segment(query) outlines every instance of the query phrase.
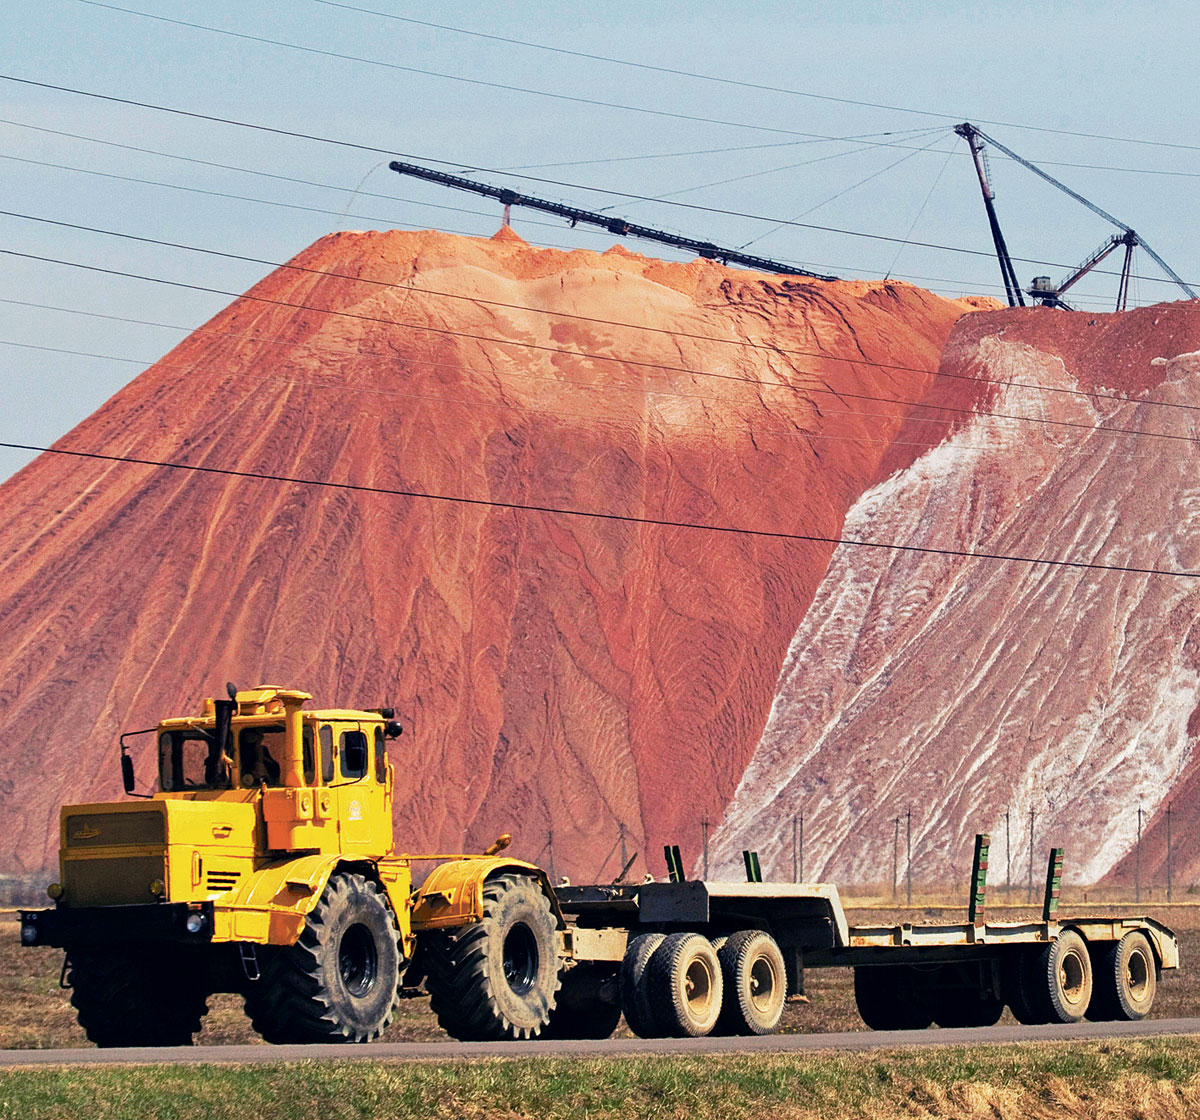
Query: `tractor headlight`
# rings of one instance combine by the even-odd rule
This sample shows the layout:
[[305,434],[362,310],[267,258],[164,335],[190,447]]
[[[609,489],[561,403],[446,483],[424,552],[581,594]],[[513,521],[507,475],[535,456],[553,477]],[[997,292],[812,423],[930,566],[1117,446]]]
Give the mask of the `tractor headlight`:
[[195,934],[200,933],[204,926],[204,916],[200,913],[193,912],[188,914],[185,923],[185,927],[188,933]]
[[165,890],[165,883],[160,879],[153,879],[148,886],[149,893],[156,897],[161,897]]
[[47,895],[53,900],[58,901],[64,894],[64,889],[61,883],[53,882],[47,888]]

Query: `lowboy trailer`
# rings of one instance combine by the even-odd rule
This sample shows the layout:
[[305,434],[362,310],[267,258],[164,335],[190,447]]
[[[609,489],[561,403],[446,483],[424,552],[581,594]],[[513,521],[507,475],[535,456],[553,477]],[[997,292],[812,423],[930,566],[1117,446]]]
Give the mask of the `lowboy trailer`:
[[1023,1024],[1144,1018],[1150,1011],[1161,972],[1179,967],[1178,941],[1167,927],[1147,917],[1093,916],[1058,918],[1057,906],[1061,848],[1052,852],[1041,920],[994,922],[985,920],[983,886],[978,859],[968,922],[944,924],[850,925],[835,886],[822,884],[680,881],[556,888],[557,901],[565,917],[564,953],[571,965],[563,974],[555,1015],[570,1017],[576,1034],[607,1037],[623,1009],[630,1027],[641,1036],[697,1036],[713,1033],[768,1034],[778,1028],[786,1000],[804,997],[804,973],[811,968],[852,967],[857,1008],[868,1027],[880,1030],[983,1026],[996,1024],[1007,1005]]

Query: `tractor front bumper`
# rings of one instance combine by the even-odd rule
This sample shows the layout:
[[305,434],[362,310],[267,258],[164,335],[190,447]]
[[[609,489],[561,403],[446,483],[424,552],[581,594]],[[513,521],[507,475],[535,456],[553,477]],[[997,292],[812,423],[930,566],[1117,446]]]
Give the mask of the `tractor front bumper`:
[[77,946],[124,944],[142,942],[204,944],[212,941],[214,925],[212,902],[196,903],[159,903],[71,908],[62,906],[44,910],[21,910],[21,943],[26,946],[51,946],[68,949]]

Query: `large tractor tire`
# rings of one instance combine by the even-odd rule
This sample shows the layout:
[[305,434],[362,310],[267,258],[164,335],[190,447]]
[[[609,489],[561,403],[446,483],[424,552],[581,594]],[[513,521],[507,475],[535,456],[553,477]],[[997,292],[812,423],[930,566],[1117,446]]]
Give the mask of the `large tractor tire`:
[[169,953],[141,948],[96,948],[71,951],[67,980],[71,988],[70,1001],[89,1040],[102,1047],[191,1045],[207,1009],[207,990]]
[[712,1033],[721,1011],[724,987],[721,966],[709,940],[698,933],[683,932],[669,935],[652,955],[647,966],[645,984],[662,1033],[672,1037],[699,1037]]
[[855,966],[854,973],[854,985],[856,1004],[860,1015],[866,1025],[873,1030],[918,1030],[928,1028],[934,1019],[926,994],[916,981],[919,974],[907,965]]
[[597,1040],[611,1037],[620,1020],[621,1008],[617,998],[617,981],[610,971],[602,972],[594,965],[580,964],[565,973],[549,1022],[542,1032],[541,1038],[555,1040],[576,1039]]
[[1094,1020],[1118,1020],[1133,1021],[1145,1018],[1154,1003],[1157,984],[1157,969],[1152,949],[1144,934],[1132,931],[1094,957],[1094,990],[1087,1017]]
[[629,941],[621,966],[619,981],[620,1003],[628,1026],[635,1035],[644,1038],[661,1037],[665,1031],[659,1026],[659,1020],[648,989],[646,974],[650,959],[666,939],[666,935],[661,933],[647,933],[636,936]]
[[764,1035],[775,1031],[782,1016],[787,992],[786,968],[781,951],[773,938],[762,930],[743,930],[725,939],[717,951],[722,973],[724,989],[721,1014],[716,1028],[717,1034]]
[[539,1036],[550,1020],[560,985],[557,925],[548,899],[536,881],[524,874],[509,872],[488,880],[483,887],[483,919],[459,930],[433,935],[427,943],[425,961],[431,1005],[444,1031],[462,1041],[517,1040]]
[[357,873],[338,873],[332,876],[295,945],[259,950],[260,977],[246,989],[245,1008],[256,1031],[269,1043],[369,1042],[377,1038],[391,1022],[398,1004],[399,975],[402,963],[397,925],[387,898],[375,882]]

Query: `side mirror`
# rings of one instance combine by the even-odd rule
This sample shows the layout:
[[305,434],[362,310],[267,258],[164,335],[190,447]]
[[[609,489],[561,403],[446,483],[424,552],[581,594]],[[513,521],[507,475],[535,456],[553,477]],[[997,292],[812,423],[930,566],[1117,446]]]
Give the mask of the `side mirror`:
[[126,753],[122,753],[121,758],[121,767],[124,790],[126,794],[133,794],[135,786],[135,779],[133,763],[130,755]]
[[401,724],[393,720],[389,719],[385,724],[384,730],[386,738],[391,739],[400,737],[403,733],[403,728]]

